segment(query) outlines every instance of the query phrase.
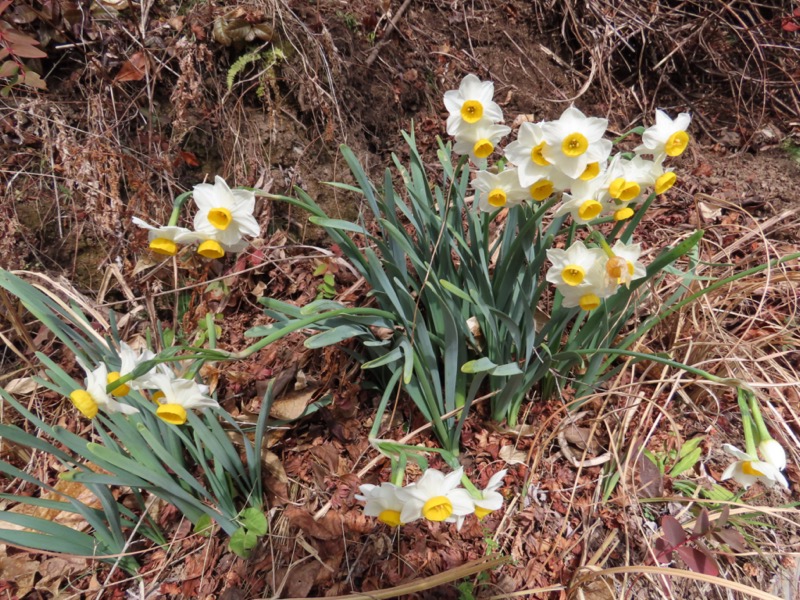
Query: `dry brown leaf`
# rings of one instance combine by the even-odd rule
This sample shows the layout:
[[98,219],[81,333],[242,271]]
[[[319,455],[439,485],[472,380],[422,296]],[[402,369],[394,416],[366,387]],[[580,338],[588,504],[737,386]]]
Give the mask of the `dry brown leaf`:
[[268,472],[271,477],[282,483],[288,483],[288,477],[278,456],[268,450],[264,449],[261,452],[262,468]]
[[55,598],[59,597],[64,578],[70,578],[77,573],[82,573],[86,571],[88,564],[87,559],[72,558],[52,557],[41,562],[38,572],[42,576],[35,584],[35,590],[42,592],[48,592]]
[[146,55],[142,52],[137,52],[130,57],[122,66],[114,79],[114,83],[129,81],[139,81],[145,78],[146,71],[148,67],[148,60]]
[[500,458],[510,465],[517,464],[526,464],[527,460],[527,456],[526,453],[516,448],[512,445],[506,445],[501,448],[499,452]]
[[0,580],[7,580],[15,583],[17,587],[16,597],[22,598],[32,591],[34,586],[34,581],[40,565],[39,561],[31,560],[30,555],[24,553],[0,558]]
[[32,377],[23,377],[11,380],[5,387],[5,390],[9,393],[15,395],[27,395],[32,393],[41,387]]
[[294,420],[302,416],[306,408],[316,392],[316,388],[307,388],[300,391],[290,391],[280,398],[273,401],[270,411],[270,416],[274,418],[289,421]]

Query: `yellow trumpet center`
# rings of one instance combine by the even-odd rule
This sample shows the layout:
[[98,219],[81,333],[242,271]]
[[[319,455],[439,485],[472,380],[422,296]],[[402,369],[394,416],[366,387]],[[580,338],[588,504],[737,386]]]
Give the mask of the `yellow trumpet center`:
[[[122,384],[115,388],[111,393],[114,397],[121,397],[126,395],[130,392],[131,388],[126,384]],[[120,372],[115,372],[108,373],[107,378],[107,383],[110,384],[118,380],[121,376]]]
[[535,146],[531,150],[531,161],[540,166],[547,166],[550,164],[543,154],[543,151],[546,146],[546,142],[542,142]]
[[614,213],[613,217],[615,221],[620,221],[628,219],[633,216],[634,210],[629,207],[625,207],[618,210]]
[[160,404],[161,402],[165,397],[165,395],[163,391],[158,390],[152,394],[151,400],[156,404]]
[[225,254],[225,252],[221,245],[215,240],[207,240],[199,245],[197,252],[203,257],[211,259],[217,259],[222,258]]
[[489,192],[487,200],[491,206],[499,208],[505,206],[507,201],[507,194],[503,189],[499,188],[495,188]]
[[379,521],[388,525],[394,527],[400,526],[402,524],[400,520],[400,512],[396,510],[390,510],[388,509],[381,512],[378,516]]
[[475,512],[476,517],[480,520],[481,520],[493,511],[479,506],[475,506],[474,512]]
[[623,178],[617,178],[609,185],[609,193],[612,198],[618,199],[624,202],[628,202],[638,197],[641,192],[641,188],[639,184],[632,181],[628,181]]
[[600,166],[598,162],[592,162],[587,165],[583,172],[579,177],[580,180],[587,181],[593,179],[599,174],[600,170]]
[[437,496],[428,500],[424,505],[422,509],[422,515],[427,519],[431,521],[441,522],[450,517],[453,511],[453,506],[451,501],[445,496]]
[[585,277],[585,270],[580,265],[570,264],[563,269],[561,275],[564,282],[571,286],[576,286],[582,283]]
[[181,425],[185,423],[187,418],[187,413],[183,406],[176,404],[161,404],[156,411],[157,416],[169,424],[177,425]]
[[150,250],[158,254],[169,256],[173,256],[177,253],[178,245],[172,240],[165,238],[154,238],[149,244]]
[[578,216],[583,220],[587,221],[592,220],[598,216],[599,216],[602,211],[603,207],[599,201],[593,200],[587,200],[581,204],[578,210]]
[[468,123],[472,124],[477,122],[483,117],[483,106],[478,100],[467,100],[462,105],[460,112],[462,119]]
[[536,201],[540,202],[551,196],[554,190],[554,186],[552,182],[548,180],[541,180],[529,187],[529,191],[531,198]]
[[577,132],[567,135],[562,142],[562,151],[564,155],[572,158],[580,156],[586,152],[589,146],[587,138],[582,133]]
[[579,304],[580,308],[584,310],[589,311],[597,309],[600,305],[600,299],[597,295],[593,294],[587,294],[582,296],[579,300]]
[[486,139],[480,139],[474,144],[473,149],[473,153],[477,158],[482,159],[486,158],[491,155],[494,150],[494,146],[490,140]]
[[69,397],[73,404],[85,418],[92,419],[98,414],[98,406],[96,402],[88,392],[81,389],[79,389],[72,392]]
[[216,229],[225,230],[229,227],[233,220],[232,214],[229,209],[222,207],[217,207],[210,210],[208,214],[208,220]]
[[634,266],[632,262],[620,256],[615,256],[609,259],[606,265],[606,272],[609,277],[621,284],[622,283],[629,282],[634,272]]
[[675,184],[677,180],[677,175],[673,172],[669,171],[664,173],[658,177],[655,183],[655,191],[657,195],[662,194],[671,188]]
[[764,474],[752,466],[751,461],[744,461],[742,465],[742,472],[745,474],[755,476],[764,476]]
[[677,131],[670,135],[665,144],[665,151],[668,156],[675,157],[683,153],[688,145],[690,139],[688,134],[684,131]]

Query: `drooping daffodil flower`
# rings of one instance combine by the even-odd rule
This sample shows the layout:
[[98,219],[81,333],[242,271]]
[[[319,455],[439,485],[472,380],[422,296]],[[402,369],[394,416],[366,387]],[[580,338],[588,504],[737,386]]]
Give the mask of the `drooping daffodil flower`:
[[636,154],[652,154],[657,162],[665,156],[674,157],[681,155],[685,150],[690,140],[687,130],[691,122],[691,115],[687,113],[681,113],[673,120],[663,110],[656,110],[655,124],[644,131],[642,135],[642,144],[635,149]]
[[498,491],[502,486],[507,470],[503,469],[491,477],[488,482],[486,488],[480,491],[481,498],[472,497],[467,490],[461,488],[454,490],[453,494],[465,494],[467,499],[472,501],[474,505],[474,512],[479,521],[492,512],[501,508],[505,499]]
[[[107,378],[107,383],[111,383],[133,372],[142,363],[155,357],[154,353],[146,349],[141,352],[137,352],[126,343],[121,341],[119,355],[121,363],[120,370],[109,372]],[[119,397],[127,395],[131,389],[147,389],[147,373],[143,376],[132,380],[118,386],[110,393],[115,396]]]
[[727,467],[720,478],[724,481],[732,478],[746,489],[754,483],[759,482],[770,488],[777,484],[788,489],[788,482],[779,468],[769,462],[760,460],[755,456],[741,451],[737,448],[729,444],[723,444],[722,448],[726,453],[734,457],[738,460]]
[[449,113],[446,128],[448,135],[457,137],[460,128],[473,126],[483,120],[492,123],[502,122],[503,118],[502,111],[498,104],[493,101],[494,85],[492,81],[482,81],[473,74],[467,74],[461,82],[458,90],[451,90],[444,93],[444,103]]
[[[215,242],[223,249],[229,249],[240,246],[243,236],[259,236],[260,228],[253,214],[255,207],[255,194],[247,190],[235,189],[231,190],[225,181],[217,175],[214,184],[198,184],[193,187],[193,198],[198,209],[194,219],[195,233]],[[201,243],[199,251],[204,247]]]
[[612,142],[603,138],[608,125],[607,119],[586,116],[576,107],[568,107],[557,120],[542,123],[542,130],[544,137],[544,145],[541,150],[542,157],[558,168],[566,175],[574,179],[579,179],[585,174],[590,164],[603,162],[609,157],[612,147]]
[[108,371],[105,364],[101,364],[97,367],[92,369],[79,360],[80,365],[86,373],[85,384],[85,389],[75,389],[69,396],[73,404],[85,418],[93,419],[101,408],[108,413],[134,414],[139,412],[138,408],[116,401],[105,391],[108,380]]
[[460,128],[455,135],[456,142],[452,150],[459,154],[467,154],[474,162],[489,157],[494,151],[501,139],[510,133],[511,128],[507,126],[493,123],[487,120],[481,120],[473,126]]
[[398,489],[397,493],[402,503],[402,509],[400,513],[400,523],[409,523],[421,518],[436,522],[457,522],[459,517],[463,517],[474,512],[475,506],[469,495],[453,492],[458,488],[463,472],[463,468],[459,468],[446,475],[440,471],[430,468],[423,475],[415,484]]
[[132,222],[137,226],[148,230],[148,234],[149,248],[154,252],[166,256],[174,256],[178,251],[181,244],[191,243],[192,239],[192,232],[186,228],[175,226],[167,226],[155,227],[136,217],[133,217]]
[[[364,513],[367,516],[377,517],[379,521],[393,527],[402,526],[401,514],[403,507],[403,500],[398,496],[399,487],[389,482],[383,482],[379,487],[371,484],[364,484],[358,487],[362,495],[356,495],[355,498],[360,501],[365,502]],[[414,486],[412,484],[405,489]]]
[[208,386],[202,385],[193,380],[182,378],[177,378],[170,372],[163,370],[150,375],[149,382],[157,391],[153,394],[153,398],[159,405],[156,411],[157,416],[169,424],[178,425],[184,424],[187,419],[187,411],[195,409],[203,410],[207,408],[219,408],[218,402],[207,395],[209,390]]
[[780,471],[785,470],[787,461],[785,449],[775,440],[771,438],[763,440],[759,443],[758,448],[759,453],[765,461]]

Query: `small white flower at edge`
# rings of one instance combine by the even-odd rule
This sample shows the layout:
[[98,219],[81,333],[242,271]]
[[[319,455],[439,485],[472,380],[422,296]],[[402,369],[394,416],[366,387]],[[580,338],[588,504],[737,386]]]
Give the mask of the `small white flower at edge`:
[[186,228],[174,226],[167,226],[155,227],[136,217],[132,217],[132,222],[139,227],[148,230],[148,239],[150,249],[155,253],[167,256],[174,256],[177,252],[179,248],[179,244],[186,244],[192,242],[191,236],[192,232]]
[[494,85],[492,81],[482,81],[473,74],[467,74],[461,82],[458,89],[445,92],[444,97],[444,103],[449,113],[446,128],[448,135],[455,136],[463,125],[472,125],[482,120],[494,123],[503,121],[502,111],[498,104],[493,101]]
[[250,191],[238,189],[231,190],[225,181],[220,177],[216,175],[214,184],[198,184],[193,187],[193,198],[198,209],[194,219],[194,227],[197,233],[209,236],[224,247],[230,247],[238,245],[244,235],[254,237],[259,235],[260,229],[253,214],[255,207],[255,194]]
[[403,507],[403,502],[397,493],[400,488],[393,484],[388,482],[383,482],[379,487],[371,484],[364,484],[359,487],[361,494],[354,497],[360,501],[365,502],[364,513],[367,516],[376,517],[381,522],[390,526],[395,527],[402,525],[401,514]]
[[457,522],[458,518],[473,513],[475,509],[474,501],[460,493],[454,493],[460,483],[463,472],[462,467],[446,475],[435,469],[428,469],[414,485],[398,489],[398,496],[403,502],[400,518],[401,523],[409,523],[423,517],[433,522]]
[[644,131],[642,135],[642,144],[633,150],[638,154],[652,154],[657,162],[665,156],[676,157],[684,152],[690,140],[690,135],[686,132],[691,122],[691,115],[687,113],[681,113],[673,120],[663,110],[656,110],[655,124]]
[[[453,494],[466,494],[464,501],[471,500],[475,507],[474,512],[479,521],[489,514],[501,508],[505,499],[498,491],[508,470],[504,469],[493,475],[489,480],[486,487],[481,492],[481,498],[473,498],[466,489],[460,488],[453,491]],[[458,517],[457,524],[457,528],[460,529],[465,517]]]
[[723,444],[722,449],[727,453],[739,459],[726,468],[721,477],[722,481],[732,478],[746,489],[755,482],[760,481],[767,487],[772,487],[777,483],[788,489],[788,482],[777,467],[765,461],[761,461],[756,457],[741,451],[737,448],[729,444]]
[[137,408],[118,402],[106,393],[106,387],[108,379],[108,372],[105,364],[101,364],[93,370],[79,360],[80,365],[86,373],[85,388],[74,390],[69,397],[76,408],[87,418],[91,419],[96,417],[99,407],[108,413],[134,414],[140,412]]
[[458,154],[468,154],[473,161],[486,158],[491,155],[502,138],[510,133],[511,129],[505,125],[495,124],[487,120],[482,120],[471,126],[463,126],[457,131],[455,136],[456,142],[452,150]]

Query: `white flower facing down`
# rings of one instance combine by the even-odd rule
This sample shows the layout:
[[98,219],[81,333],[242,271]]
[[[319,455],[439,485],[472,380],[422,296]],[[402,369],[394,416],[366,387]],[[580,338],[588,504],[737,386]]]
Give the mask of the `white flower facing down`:
[[654,181],[654,190],[657,195],[660,195],[672,188],[677,181],[677,176],[673,169],[665,169],[663,165],[663,159],[661,160],[653,161],[651,168],[651,175]]
[[481,81],[476,75],[468,74],[462,80],[458,89],[445,92],[444,97],[444,103],[449,113],[446,128],[448,135],[457,137],[459,129],[464,126],[474,125],[480,121],[485,120],[492,123],[501,122],[503,118],[502,109],[493,101],[494,85],[492,81]]
[[209,390],[208,386],[198,384],[193,380],[182,378],[175,378],[172,373],[162,370],[151,375],[148,380],[150,385],[158,391],[152,397],[159,405],[156,411],[157,416],[169,424],[178,425],[185,424],[187,417],[187,411],[194,409],[219,408],[218,402],[206,395]]
[[556,209],[554,213],[556,217],[569,213],[578,224],[586,224],[600,217],[603,213],[608,211],[610,207],[607,196],[607,189],[605,185],[605,178],[599,177],[588,181],[579,181],[574,184],[570,194],[565,193],[562,197],[562,202]]
[[[119,355],[121,363],[120,370],[108,373],[108,384],[116,380],[133,372],[142,363],[155,357],[154,353],[146,349],[141,352],[137,352],[126,343],[121,341]],[[120,385],[111,392],[113,396],[123,396],[128,394],[131,389],[147,389],[147,379],[149,373],[138,378],[130,380],[125,384]]]
[[778,468],[768,462],[762,461],[752,455],[748,454],[729,444],[723,444],[722,449],[728,454],[733,456],[738,460],[726,468],[721,477],[723,481],[732,478],[746,489],[751,485],[759,481],[769,488],[773,487],[777,483],[788,490],[788,482]]
[[[486,487],[481,492],[481,498],[474,498],[466,489],[460,488],[453,491],[452,494],[463,495],[463,502],[471,501],[474,505],[474,512],[479,521],[492,512],[501,508],[505,500],[498,490],[502,487],[503,479],[507,473],[506,468],[493,475],[489,480]],[[460,529],[465,517],[461,516],[457,521],[457,528]]]
[[167,226],[155,227],[134,216],[132,220],[134,224],[141,228],[148,230],[148,235],[149,247],[153,252],[167,256],[173,256],[177,253],[180,244],[192,243],[192,232],[186,228],[174,226]]
[[479,209],[485,212],[490,212],[502,208],[517,205],[529,198],[529,191],[520,185],[516,169],[508,168],[496,174],[483,170],[478,172],[470,184],[476,191],[480,192]]
[[101,408],[108,413],[134,414],[140,412],[137,408],[117,401],[107,394],[106,389],[108,378],[108,371],[105,364],[100,364],[96,369],[91,369],[79,360],[80,365],[86,373],[85,388],[74,390],[69,397],[76,408],[87,418],[93,419]]
[[635,202],[641,198],[644,190],[655,183],[655,178],[653,174],[654,162],[635,155],[630,161],[618,154],[612,160],[606,176],[609,196],[621,203]]
[[558,120],[542,123],[542,129],[545,144],[541,151],[542,156],[549,162],[557,167],[566,175],[577,180],[583,176],[590,164],[603,162],[609,157],[612,147],[611,140],[602,139],[608,124],[607,119],[586,116],[577,108],[571,107],[566,109]]
[[495,124],[487,120],[482,120],[472,126],[464,126],[459,129],[455,137],[456,142],[452,150],[459,154],[468,154],[473,161],[486,158],[491,155],[502,138],[510,133],[511,129],[505,125]]
[[659,161],[665,156],[675,157],[681,155],[685,150],[690,140],[690,135],[686,132],[691,122],[691,115],[687,113],[681,113],[673,120],[663,110],[656,110],[655,124],[644,131],[642,135],[642,144],[635,149],[636,154],[652,154],[655,160]]
[[209,241],[216,241],[224,250],[239,246],[243,236],[257,237],[261,231],[253,214],[255,206],[255,194],[250,191],[237,189],[231,190],[222,177],[216,176],[214,184],[199,184],[194,186],[193,197],[198,209],[194,219],[194,228],[201,237],[206,236]]
[[786,453],[784,448],[775,439],[766,439],[759,443],[758,448],[759,453],[765,461],[780,471],[784,470],[786,467]]
[[475,505],[471,498],[460,493],[454,493],[458,488],[463,472],[462,467],[446,475],[435,469],[428,469],[415,484],[398,489],[397,494],[403,504],[400,516],[400,523],[409,523],[421,518],[436,522],[458,522],[459,517],[463,517],[475,511]]
[[401,514],[403,507],[403,502],[397,493],[400,489],[394,484],[387,482],[383,482],[379,487],[371,484],[364,484],[359,487],[361,494],[354,497],[360,501],[365,502],[364,513],[367,516],[376,517],[381,522],[393,527],[396,527],[404,524],[401,520]]

